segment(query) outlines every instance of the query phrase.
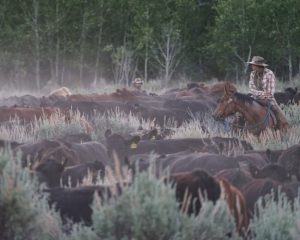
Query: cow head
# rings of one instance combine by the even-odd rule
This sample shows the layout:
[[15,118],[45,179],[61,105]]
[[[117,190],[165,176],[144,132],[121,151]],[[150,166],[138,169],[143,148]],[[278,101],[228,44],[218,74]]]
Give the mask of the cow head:
[[130,150],[133,149],[137,148],[137,146],[140,140],[140,136],[135,136],[131,137],[128,139],[126,139],[122,136],[118,134],[112,134],[111,130],[107,129],[105,133],[106,140],[106,144],[108,155],[109,157],[114,158],[114,153],[123,165],[126,156],[127,158],[130,154]]
[[39,182],[44,183],[50,188],[53,187],[57,187],[60,185],[60,181],[62,173],[64,170],[68,160],[66,159],[60,162],[52,158],[48,158],[48,159],[42,162],[37,164],[38,165],[32,169],[36,172],[37,179],[38,177]]

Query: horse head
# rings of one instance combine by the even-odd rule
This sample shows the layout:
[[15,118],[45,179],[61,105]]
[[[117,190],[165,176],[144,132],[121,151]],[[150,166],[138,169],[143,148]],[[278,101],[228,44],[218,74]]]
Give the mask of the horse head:
[[235,107],[234,95],[236,92],[236,88],[231,83],[227,82],[226,82],[224,86],[224,92],[223,96],[219,99],[217,103],[218,103],[213,113],[213,118],[217,120],[221,120],[230,115],[231,115],[236,112]]

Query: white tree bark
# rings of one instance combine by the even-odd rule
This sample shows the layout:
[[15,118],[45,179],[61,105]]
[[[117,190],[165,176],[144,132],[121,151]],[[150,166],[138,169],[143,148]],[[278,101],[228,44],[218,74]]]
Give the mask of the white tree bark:
[[[99,19],[100,19],[99,24],[98,34],[97,36],[98,42],[97,40],[96,54],[95,65],[95,69],[93,85],[96,86],[99,78],[99,71],[100,55],[102,40],[103,27],[104,15],[104,7],[103,0],[101,0],[99,4],[100,8]],[[101,77],[101,72],[100,75]]]
[[32,18],[33,24],[34,37],[35,51],[35,80],[37,89],[40,89],[41,86],[40,81],[40,43],[39,24],[38,18],[39,16],[39,1],[37,0],[33,0],[33,20]]
[[87,0],[84,0],[83,12],[82,17],[82,24],[80,40],[80,61],[79,70],[79,83],[82,87],[83,85],[83,77],[84,59],[85,42],[86,40],[86,6]]
[[181,46],[180,44],[179,37],[173,27],[171,23],[170,25],[165,28],[162,35],[162,39],[161,40],[156,42],[157,49],[154,49],[154,57],[158,65],[158,68],[162,71],[164,78],[163,76],[164,85],[166,85],[170,82],[171,78],[181,59],[180,59],[179,55],[181,52]]

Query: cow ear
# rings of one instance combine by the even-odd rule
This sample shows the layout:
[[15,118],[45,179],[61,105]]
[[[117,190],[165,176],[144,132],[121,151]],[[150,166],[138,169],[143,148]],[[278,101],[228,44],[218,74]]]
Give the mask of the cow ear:
[[224,90],[225,94],[226,95],[230,97],[236,92],[236,90],[234,86],[230,83],[228,82],[226,82],[224,86]]
[[141,138],[139,136],[135,136],[131,138],[132,139],[127,140],[127,145],[132,149],[133,149],[137,148],[137,144],[138,144]]
[[112,133],[111,129],[107,129],[105,132],[105,137],[107,138],[111,136],[112,134]]

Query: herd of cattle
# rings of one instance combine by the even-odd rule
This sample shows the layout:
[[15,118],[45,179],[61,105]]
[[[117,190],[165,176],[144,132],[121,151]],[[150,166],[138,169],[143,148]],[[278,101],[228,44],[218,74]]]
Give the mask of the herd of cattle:
[[[225,199],[236,223],[237,231],[244,237],[247,233],[249,219],[253,216],[256,200],[274,189],[275,193],[281,189],[291,201],[297,196],[300,178],[300,145],[295,145],[289,148],[280,150],[254,150],[249,142],[235,138],[222,137],[169,139],[168,135],[173,131],[163,131],[166,122],[170,120],[175,121],[178,127],[183,123],[192,119],[197,114],[211,113],[217,104],[217,100],[223,93],[224,81],[211,85],[192,83],[183,89],[173,89],[159,95],[142,91],[119,89],[109,94],[73,94],[64,87],[53,92],[47,97],[23,96],[0,99],[0,123],[5,124],[17,115],[21,124],[28,124],[37,118],[50,116],[58,111],[69,121],[70,111],[77,110],[84,116],[84,123],[85,133],[69,135],[58,138],[46,139],[32,143],[21,143],[3,140],[0,143],[2,148],[9,143],[14,153],[21,153],[21,159],[23,167],[29,167],[31,173],[46,186],[45,192],[49,192],[49,205],[55,204],[63,219],[71,219],[75,222],[83,221],[87,224],[91,224],[91,217],[92,211],[90,206],[96,191],[101,198],[106,194],[112,196],[111,187],[102,185],[80,186],[84,179],[88,174],[92,176],[92,182],[99,183],[99,177],[104,179],[107,167],[115,169],[115,160],[119,159],[119,165],[128,167],[131,171],[133,176],[139,171],[144,171],[154,166],[155,175],[167,182],[175,183],[176,197],[182,209],[184,202],[186,189],[191,197],[191,203],[185,209],[188,214],[198,213],[201,208],[201,199],[199,195],[199,191],[211,201],[215,201],[221,198]],[[90,135],[94,127],[94,117],[98,114],[105,114],[116,109],[128,113],[132,113],[142,119],[148,119],[154,122],[156,127],[149,130],[127,136],[107,130],[103,142],[93,141]],[[279,92],[275,94],[277,101],[283,104],[300,104],[300,96],[296,89],[289,88],[284,92]],[[118,195],[122,193],[122,188],[117,187]]]

